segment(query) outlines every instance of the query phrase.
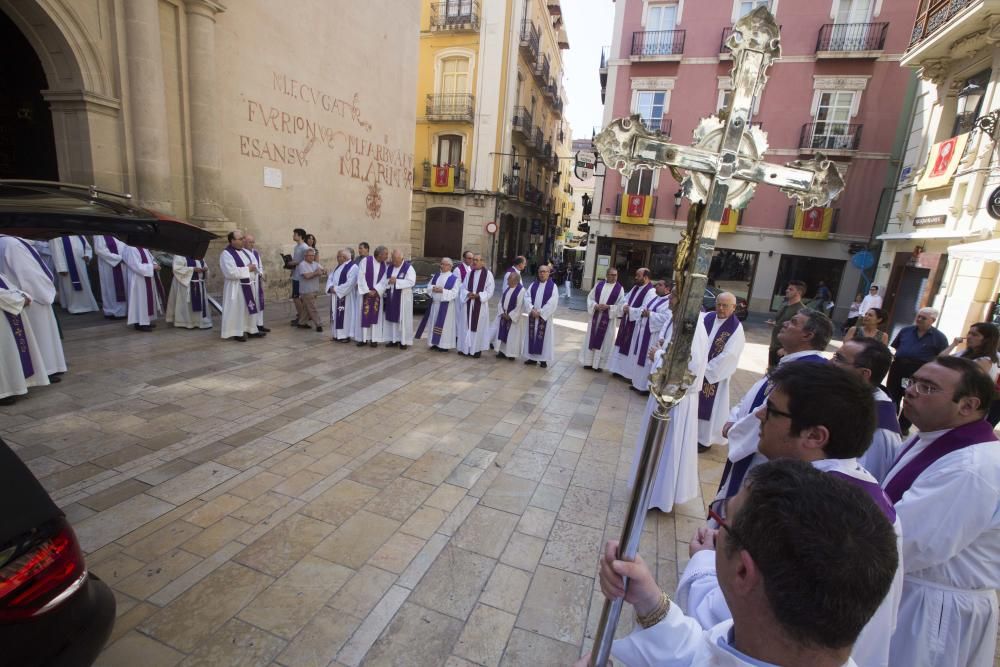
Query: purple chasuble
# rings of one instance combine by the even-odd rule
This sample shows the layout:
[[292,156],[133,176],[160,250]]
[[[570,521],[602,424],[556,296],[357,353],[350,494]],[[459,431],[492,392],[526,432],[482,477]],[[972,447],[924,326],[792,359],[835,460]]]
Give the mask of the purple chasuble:
[[[976,444],[987,442],[997,442],[992,425],[981,419],[950,430],[928,446],[899,470],[883,488],[893,503],[899,502],[905,493],[925,470],[938,460],[946,455]],[[920,439],[915,437],[897,458],[897,463]]]
[[[528,352],[532,355],[540,355],[543,350],[547,326],[547,322],[540,316],[536,318],[529,318],[528,333]],[[541,304],[538,304],[537,297],[539,282],[534,282],[529,289],[533,308],[540,309],[545,306],[552,295],[554,291],[554,281],[546,280],[543,294]]]
[[[487,276],[487,271],[485,268],[469,271],[466,290],[471,293],[481,294],[484,290]],[[481,300],[473,299],[469,308],[470,302],[466,302],[466,315],[468,328],[473,332],[477,332],[479,320],[482,304]],[[479,275],[478,285],[474,285],[477,272]]]
[[156,310],[156,305],[153,292],[155,286],[157,296],[159,297],[161,305],[166,303],[165,293],[159,275],[156,263],[152,256],[147,254],[143,248],[137,247],[142,263],[147,264],[152,264],[154,267],[153,277],[143,277],[145,282],[147,301],[147,313],[149,317],[155,316]]
[[[205,298],[204,287],[203,274],[193,272],[189,287],[191,303],[193,312],[200,312],[204,318],[207,316],[207,299]],[[204,268],[204,263],[200,260],[186,258],[187,266],[194,268]]]
[[834,470],[827,473],[837,477],[855,486],[867,494],[888,519],[890,523],[895,523],[896,517],[896,512],[890,499],[880,486],[875,482],[863,480],[839,471]]
[[[240,278],[239,282],[245,301],[249,315],[255,315],[259,312],[254,298],[253,289],[250,278]],[[242,254],[231,246],[227,246],[224,250],[232,256],[237,267],[241,268],[245,267]]]
[[[432,346],[437,346],[441,340],[450,302],[446,301],[438,301],[437,315],[433,324],[430,342]],[[419,326],[415,334],[415,339],[420,339],[428,322],[433,307],[426,310]],[[451,290],[454,286],[458,279],[454,274],[449,274],[444,285],[444,289]],[[440,273],[435,273],[430,282],[431,287],[435,286]]]
[[[258,273],[257,285],[258,283],[257,298],[257,303],[259,312],[263,312],[265,307],[264,298],[263,281]],[[251,251],[255,261],[255,264],[258,268],[258,272],[262,266],[261,258],[260,255],[256,249]]]
[[76,266],[75,257],[72,246],[72,239],[80,237],[64,236],[61,240],[67,264],[68,271],[71,281],[72,286],[74,291],[82,291],[82,284],[77,265]]
[[[396,289],[395,286],[391,286],[385,298],[385,318],[387,322],[399,323],[401,320],[401,313],[402,289]],[[404,279],[410,267],[409,261],[404,261],[400,266],[395,276],[393,276],[393,272],[397,268],[390,265],[388,278]]]
[[[635,323],[627,314],[623,319],[616,338],[615,344],[620,354],[628,355]],[[640,288],[636,285],[631,289],[627,304],[630,310],[643,302],[647,293],[653,288],[652,283],[647,283],[644,287]]]
[[[121,303],[126,302],[126,294],[124,273],[121,260],[112,269],[113,280],[115,291],[116,302]],[[121,256],[116,239],[109,235],[104,235],[105,244],[111,253]]]
[[[517,304],[519,295],[522,288],[520,283],[512,289],[508,286],[501,298],[501,307],[503,314],[507,315],[507,318],[501,317],[500,320],[498,334],[498,339],[506,344],[508,340],[510,328],[512,324],[513,319],[511,315]],[[503,305],[504,299],[508,299],[506,307]]]
[[[378,321],[381,305],[381,295],[377,294],[374,297],[366,292],[362,297],[362,317],[361,322],[362,328],[368,328],[374,326]],[[386,263],[379,263],[379,271],[377,281],[375,278],[375,259],[369,256],[366,260],[364,269],[366,282],[370,290],[384,277],[386,270]]]
[[[636,341],[639,345],[638,351],[639,359],[639,366],[644,367],[645,365],[652,336],[650,319],[647,315],[643,332],[641,336],[637,337]],[[648,307],[648,311],[654,311],[659,312],[660,308],[665,307],[669,308],[669,295],[661,297],[658,297],[653,300]],[[634,349],[633,354],[637,352]]]
[[[344,329],[347,297],[339,297],[335,291],[334,295],[336,310],[334,320],[336,330]],[[337,285],[341,286],[345,284],[348,278],[352,264],[351,262],[346,262],[339,267],[341,271],[337,281]]]
[[[740,322],[734,315],[730,315],[718,329],[710,347],[708,358],[709,362],[716,357],[721,354],[730,338],[740,326]],[[698,419],[710,421],[719,383],[711,384],[704,380],[699,396]],[[707,333],[711,334],[718,315],[714,312],[707,315],[704,319],[704,323]]]
[[[30,351],[24,328],[22,319],[20,314],[17,315],[3,311],[10,326],[17,348],[24,378],[28,378],[33,376],[35,371],[31,360]],[[9,289],[7,283],[0,277],[0,288]]]
[[[599,310],[595,309],[591,322],[589,342],[588,343],[588,349],[593,350],[600,350],[604,341],[610,321],[610,310]],[[622,290],[621,284],[616,282],[612,288],[607,305],[614,305],[617,301]],[[606,281],[602,280],[597,284],[595,301],[600,305],[602,292],[607,285]]]

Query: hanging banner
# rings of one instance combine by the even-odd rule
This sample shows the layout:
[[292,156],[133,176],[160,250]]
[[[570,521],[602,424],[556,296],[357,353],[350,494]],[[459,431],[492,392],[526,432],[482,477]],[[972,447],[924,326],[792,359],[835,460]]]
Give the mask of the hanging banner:
[[448,166],[437,166],[432,168],[432,176],[430,192],[454,192],[454,185],[455,171],[454,167]]
[[743,211],[740,209],[734,209],[727,207],[724,211],[720,224],[719,233],[735,233],[741,216]]
[[917,185],[917,191],[929,190],[947,186],[950,182],[964,153],[969,134],[965,133],[936,144],[932,147],[928,157],[928,161],[923,174]]
[[795,222],[792,237],[797,238],[824,240],[829,237],[833,216],[833,208],[816,207],[804,211],[796,207]]
[[652,197],[648,195],[626,194],[622,200],[622,208],[620,214],[620,222],[627,224],[650,224],[649,221],[652,205]]

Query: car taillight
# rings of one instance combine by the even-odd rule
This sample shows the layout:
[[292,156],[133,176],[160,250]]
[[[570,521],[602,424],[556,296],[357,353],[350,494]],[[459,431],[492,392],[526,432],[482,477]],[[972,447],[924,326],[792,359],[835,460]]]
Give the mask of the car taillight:
[[63,518],[55,524],[53,534],[4,565],[0,569],[0,622],[9,622],[23,620],[50,610],[78,589],[86,577],[86,567],[77,539],[71,527]]

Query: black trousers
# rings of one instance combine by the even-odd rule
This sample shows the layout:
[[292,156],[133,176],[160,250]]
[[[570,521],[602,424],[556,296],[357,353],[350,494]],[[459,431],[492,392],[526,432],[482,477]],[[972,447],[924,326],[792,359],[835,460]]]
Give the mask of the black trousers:
[[[898,411],[905,391],[901,384],[903,379],[908,377],[927,362],[917,359],[897,357],[892,363],[889,370],[885,385],[889,395]],[[905,432],[909,430],[911,423],[900,413],[899,420],[901,429]]]

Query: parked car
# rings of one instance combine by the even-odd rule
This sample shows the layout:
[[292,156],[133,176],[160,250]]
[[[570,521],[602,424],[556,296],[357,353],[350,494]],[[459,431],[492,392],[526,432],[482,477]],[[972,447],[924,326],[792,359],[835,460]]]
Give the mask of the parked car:
[[413,309],[414,313],[426,311],[430,306],[432,299],[427,290],[427,285],[433,275],[439,271],[439,265],[433,261],[421,258],[411,260],[411,264],[416,274],[416,284],[413,289]]
[[[0,664],[22,667],[87,667],[96,660],[113,629],[116,605],[111,589],[87,568],[79,542],[65,516],[17,454],[0,439],[0,569]],[[203,257],[214,234],[162,214],[131,205],[127,197],[89,187],[50,182],[0,180],[0,232],[40,241],[71,234],[112,234],[127,243],[195,258]]]
[[[707,313],[715,309],[717,295],[725,290],[714,287],[708,286],[705,290],[703,298],[703,307]],[[736,298],[736,309],[735,313],[737,317],[741,322],[746,320],[749,314],[748,303],[746,299],[738,296]]]

